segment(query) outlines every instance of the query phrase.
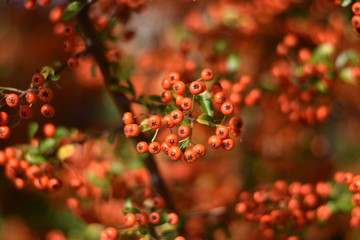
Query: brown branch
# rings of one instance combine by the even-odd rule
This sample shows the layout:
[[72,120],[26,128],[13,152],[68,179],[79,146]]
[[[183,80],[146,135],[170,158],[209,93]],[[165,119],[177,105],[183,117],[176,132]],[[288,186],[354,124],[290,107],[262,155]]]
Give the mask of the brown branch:
[[[110,86],[118,85],[118,79],[111,76],[109,69],[109,64],[105,56],[106,50],[102,40],[99,38],[91,20],[89,19],[88,14],[89,10],[89,6],[86,6],[80,13],[77,17],[78,22],[83,32],[83,36],[86,38],[85,41],[87,45],[88,52],[93,56],[98,65],[103,76],[105,82],[105,86],[107,90],[110,94],[120,114],[126,112],[130,112],[131,110],[130,104],[131,102],[125,94],[121,92],[117,92],[111,91]],[[145,164],[151,175],[152,183],[153,187],[165,200],[167,204],[167,208],[173,212],[177,212],[174,204],[170,197],[168,190],[161,176],[158,168],[156,164],[152,155],[149,155],[145,160]],[[141,133],[136,139],[138,141],[145,141],[149,140],[147,136]]]

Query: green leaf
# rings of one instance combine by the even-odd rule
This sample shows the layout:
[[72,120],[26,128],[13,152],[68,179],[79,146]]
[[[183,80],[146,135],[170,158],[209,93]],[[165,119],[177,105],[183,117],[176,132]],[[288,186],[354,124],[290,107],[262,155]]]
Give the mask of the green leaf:
[[346,7],[350,5],[352,2],[352,0],[341,0],[341,5],[342,7]]
[[54,148],[56,144],[56,140],[53,138],[45,138],[47,139],[43,139],[45,140],[41,142],[40,143],[38,147],[39,151],[42,153],[43,153],[49,150]]
[[349,62],[356,66],[359,66],[360,63],[357,55],[356,52],[352,51],[351,49],[340,54],[336,59],[335,64],[336,68],[341,68],[343,67]]
[[71,135],[68,129],[62,126],[60,126],[56,128],[55,139],[57,139],[57,140],[67,136],[70,136]]
[[54,67],[61,67],[62,65],[61,61],[55,61],[53,64]]
[[330,61],[330,56],[334,53],[335,49],[333,45],[329,43],[324,44],[320,45],[314,50],[310,63],[322,63],[328,65],[329,65]]
[[74,17],[86,6],[86,2],[84,1],[73,1],[66,7],[63,13],[62,19],[64,20],[62,21],[66,21]]
[[227,41],[223,40],[220,40],[218,41],[214,44],[213,49],[215,53],[221,53],[225,51],[228,47],[228,45],[229,45]]
[[196,121],[201,124],[211,126],[216,126],[215,122],[214,122],[213,118],[205,113],[202,114],[198,117]]
[[44,66],[40,72],[45,78],[45,79],[48,78],[49,75],[52,76],[55,74],[55,70],[51,67],[47,66]]
[[29,122],[28,129],[28,136],[30,140],[32,139],[38,130],[39,128],[39,124],[36,122],[31,122],[30,124]]
[[126,80],[126,81],[128,85],[128,93],[129,93],[133,96],[135,96],[135,90],[133,85],[129,79]]
[[111,144],[115,141],[117,134],[115,131],[111,131],[113,132],[110,132],[108,138],[108,142]]
[[38,164],[44,162],[46,162],[46,158],[41,155],[30,153],[29,152],[25,154],[25,158],[29,163],[34,164]]
[[209,92],[207,91],[204,92],[196,96],[196,100],[200,103],[200,106],[205,113],[210,116],[213,116],[214,112],[213,107],[211,100],[211,96]]
[[163,103],[161,97],[157,95],[153,95],[149,96],[149,99],[152,101],[160,103]]
[[177,108],[173,105],[169,105],[165,107],[164,112],[165,115],[169,115],[173,110],[177,110]]
[[60,75],[54,75],[52,76],[51,77],[52,82],[53,81],[57,81],[61,78]]
[[96,65],[94,62],[91,66],[91,75],[94,79],[96,76]]
[[143,120],[140,124],[140,128],[141,132],[143,132],[151,130],[150,126],[148,124],[148,120],[147,118]]
[[111,162],[110,167],[110,172],[114,175],[121,175],[124,171],[123,165],[122,165],[118,162]]
[[325,85],[323,81],[320,80],[318,81],[314,84],[314,86],[318,91],[322,93],[326,93],[328,89],[326,85]]
[[240,65],[240,58],[238,54],[234,53],[230,54],[226,61],[227,70],[231,73],[233,73],[237,71],[239,69]]
[[356,81],[353,76],[352,73],[352,69],[349,67],[342,69],[339,74],[340,79],[344,81],[345,82],[355,85],[356,85]]

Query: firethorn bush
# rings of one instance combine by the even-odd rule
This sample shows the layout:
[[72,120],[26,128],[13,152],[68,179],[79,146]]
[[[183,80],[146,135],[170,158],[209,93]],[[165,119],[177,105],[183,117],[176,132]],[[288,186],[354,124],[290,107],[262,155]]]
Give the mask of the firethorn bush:
[[10,0],[1,5],[0,13],[0,239],[9,240],[96,240],[273,239],[358,239],[360,224],[360,96],[360,2],[352,0],[246,0],[177,1],[159,0],[82,0],[62,1],[40,0]]

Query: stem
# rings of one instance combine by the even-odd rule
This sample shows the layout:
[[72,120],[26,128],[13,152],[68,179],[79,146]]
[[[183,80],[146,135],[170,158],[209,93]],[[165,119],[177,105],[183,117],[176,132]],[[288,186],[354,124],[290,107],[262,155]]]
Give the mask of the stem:
[[[88,14],[89,10],[89,6],[86,6],[79,14],[77,17],[78,22],[81,28],[82,28],[83,34],[89,44],[88,48],[88,52],[93,56],[99,67],[104,79],[106,89],[110,94],[120,114],[131,110],[130,105],[131,102],[124,93],[111,91],[110,86],[119,84],[117,78],[112,77],[109,70],[109,64],[105,56],[106,49],[101,39],[99,38],[91,20],[89,19]],[[178,212],[177,211],[174,204],[170,197],[170,195],[164,181],[161,176],[159,170],[155,161],[152,155],[148,155],[148,157],[144,160],[147,168],[151,175],[152,183],[154,189],[164,198],[167,203],[168,209],[174,212]],[[136,141],[147,141],[151,139],[141,132],[137,138],[136,136]]]
[[7,87],[0,87],[0,91],[1,90],[12,92],[15,92],[21,94],[25,93],[25,91],[15,88]]

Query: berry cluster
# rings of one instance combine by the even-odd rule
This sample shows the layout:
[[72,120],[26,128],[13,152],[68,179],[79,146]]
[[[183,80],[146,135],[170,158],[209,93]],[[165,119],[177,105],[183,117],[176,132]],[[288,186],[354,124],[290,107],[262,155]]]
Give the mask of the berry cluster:
[[247,221],[258,223],[264,238],[273,238],[276,233],[281,233],[282,239],[299,239],[295,236],[288,236],[284,233],[292,227],[293,231],[302,228],[307,224],[316,220],[321,221],[327,221],[335,209],[326,204],[332,192],[332,185],[325,182],[319,182],[315,185],[307,183],[303,184],[299,182],[294,182],[290,184],[280,180],[273,184],[272,188],[259,190],[253,193],[243,191],[240,195],[240,201],[235,207],[235,212],[243,217]]
[[352,6],[352,11],[354,15],[351,20],[352,26],[353,26],[353,30],[354,34],[358,37],[360,37],[360,2],[354,2]]
[[[216,127],[215,134],[208,138],[208,144],[211,148],[216,149],[221,147],[226,150],[231,150],[234,146],[235,142],[229,135],[239,136],[242,125],[242,119],[235,116],[230,119],[228,126],[223,125],[226,116],[233,114],[235,110],[233,103],[227,100],[220,83],[213,84],[213,97],[206,91],[207,87],[205,82],[210,81],[215,77],[211,69],[204,69],[201,73],[201,78],[187,84],[182,80],[177,72],[174,72],[162,80],[162,86],[165,90],[161,96],[162,101],[167,104],[170,110],[162,116],[158,114],[152,115],[145,119],[139,124],[135,123],[135,118],[131,112],[124,113],[123,118],[123,122],[125,123],[124,132],[127,137],[135,137],[139,135],[142,130],[156,130],[155,134],[151,142],[142,141],[138,142],[136,148],[139,153],[146,153],[157,154],[162,151],[175,161],[182,158],[188,163],[192,163],[206,154],[206,149],[204,145],[192,143],[191,139],[192,135],[192,130],[195,121],[199,123]],[[169,129],[171,133],[167,135],[162,143],[155,141],[158,131],[162,127]],[[222,123],[216,123],[212,116],[214,113],[214,107],[218,107],[223,117]],[[200,114],[196,112],[194,105],[197,101],[204,113]]]

